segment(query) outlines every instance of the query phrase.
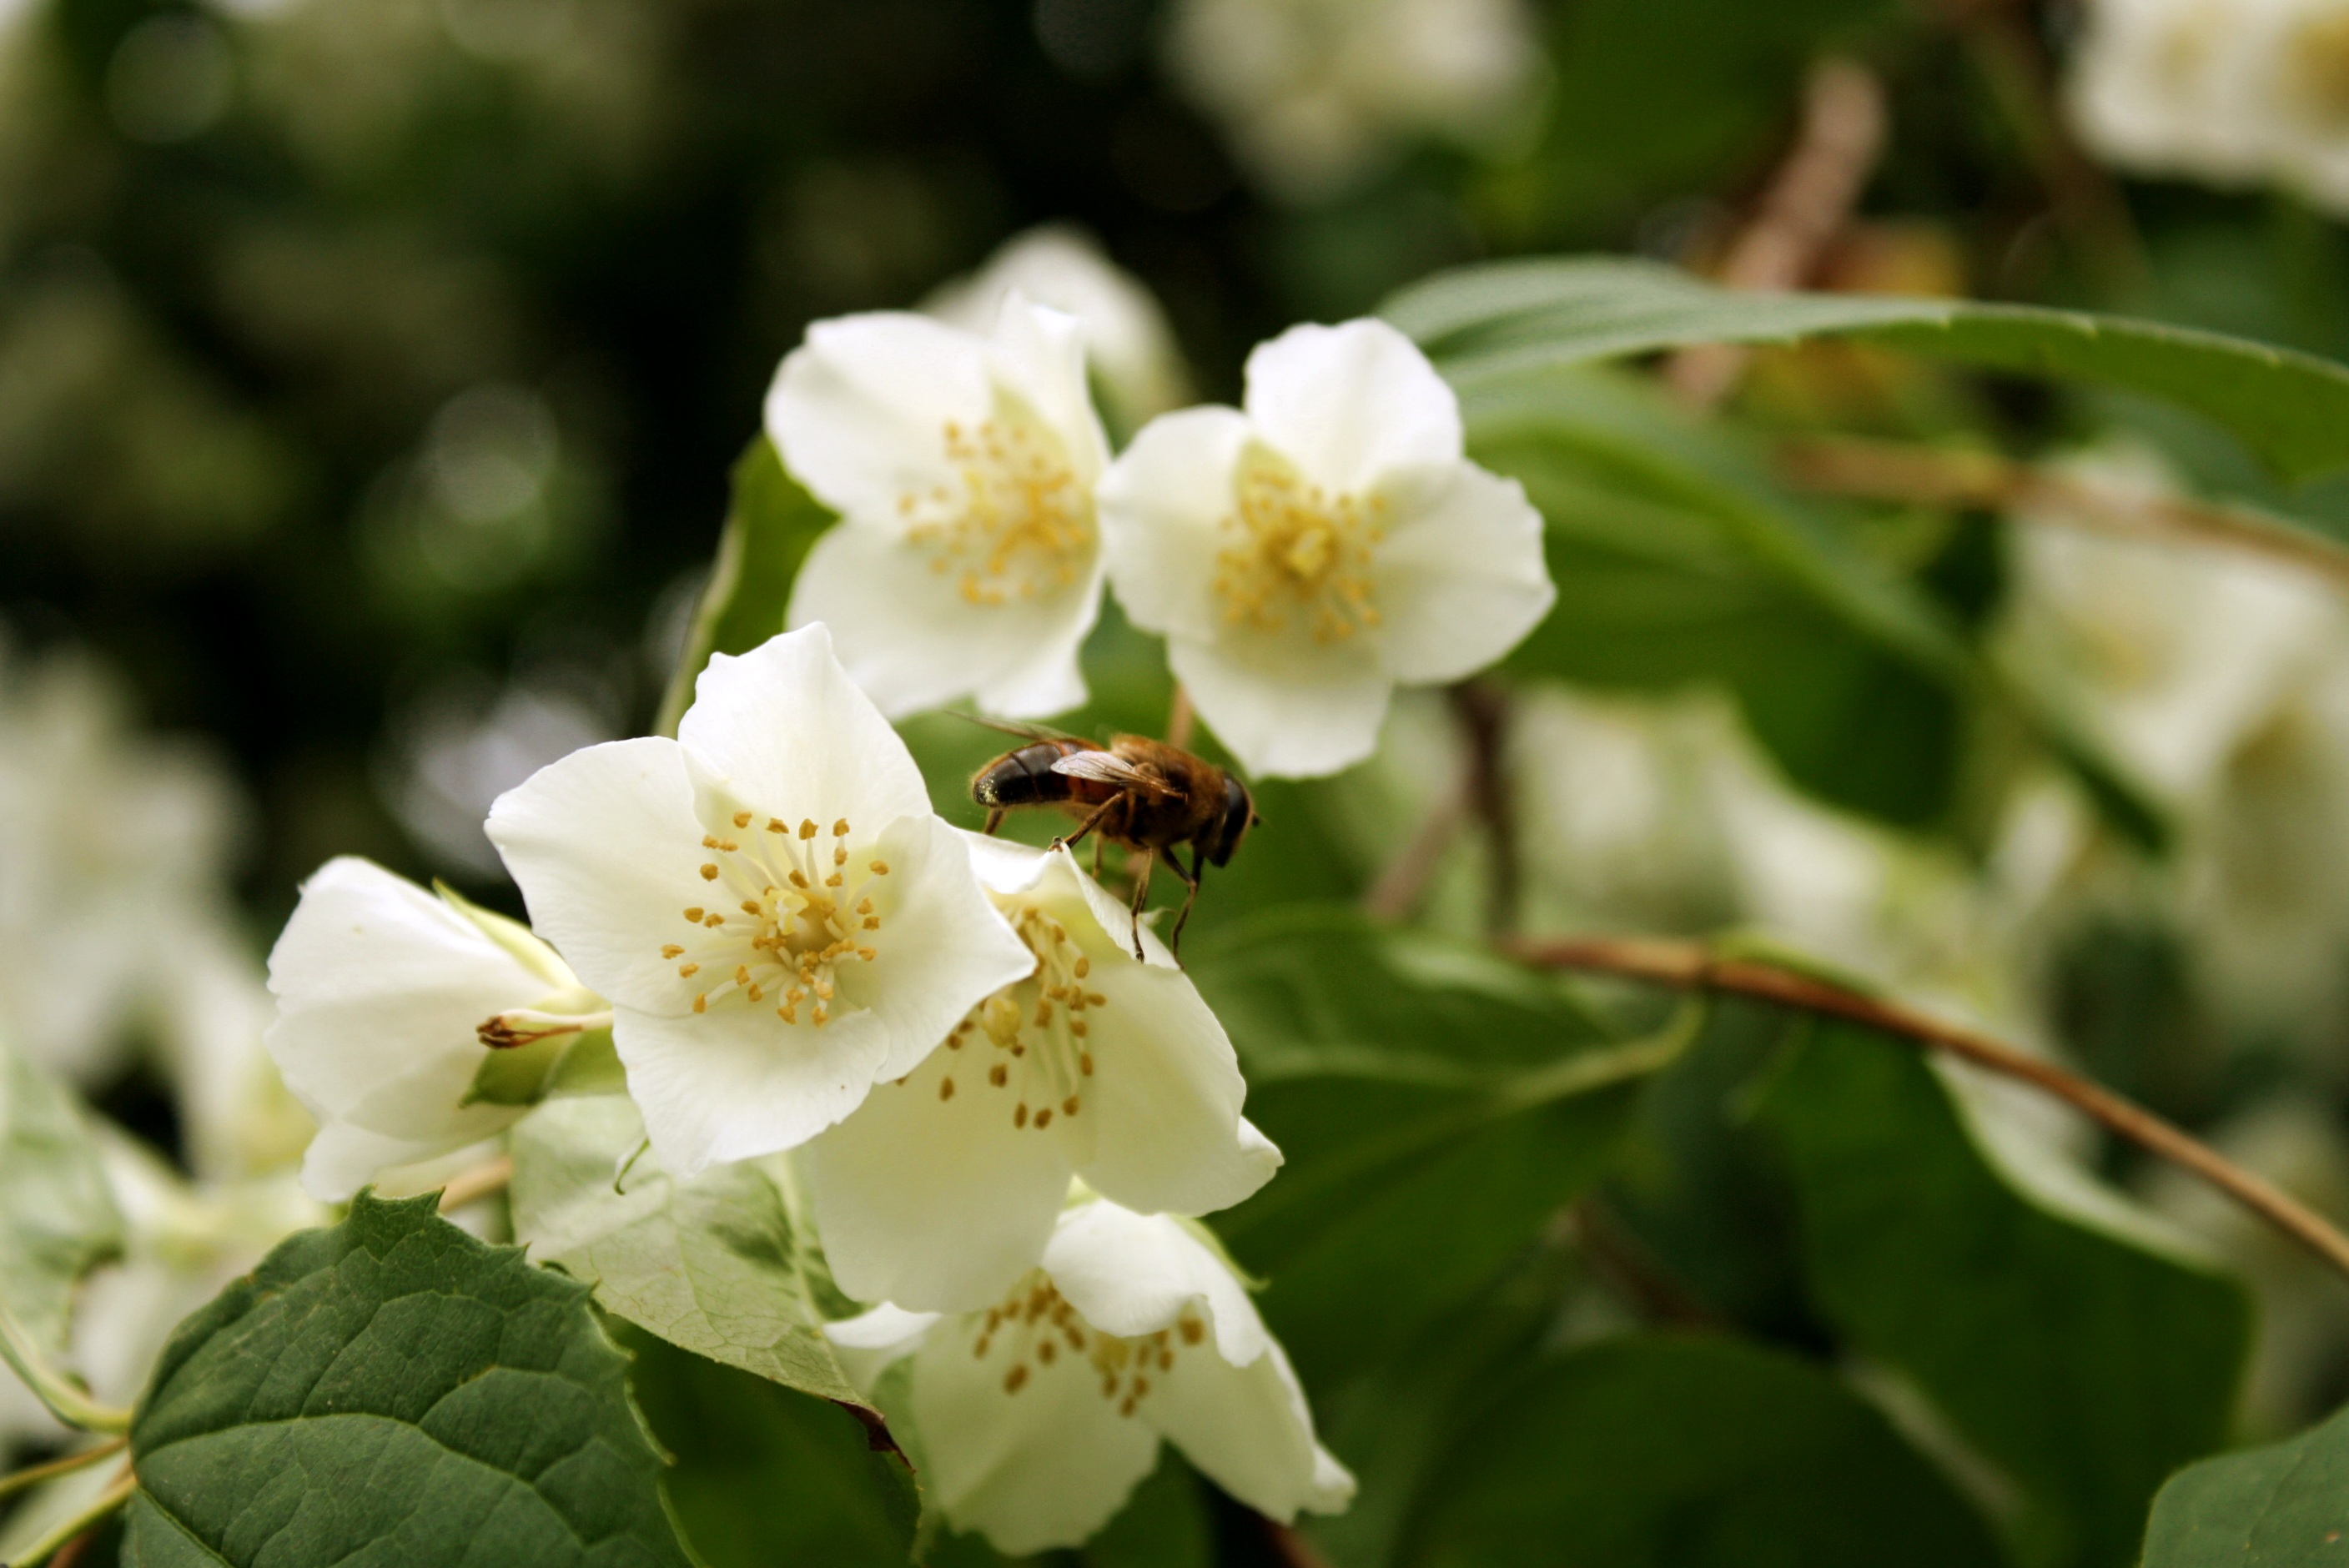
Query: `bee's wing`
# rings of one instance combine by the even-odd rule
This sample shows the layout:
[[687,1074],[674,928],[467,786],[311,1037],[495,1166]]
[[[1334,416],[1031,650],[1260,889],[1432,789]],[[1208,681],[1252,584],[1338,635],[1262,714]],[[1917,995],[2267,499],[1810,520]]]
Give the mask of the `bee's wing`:
[[1104,750],[1087,750],[1060,757],[1051,765],[1051,772],[1145,791],[1161,797],[1175,794],[1175,790],[1160,779]]
[[953,716],[972,723],[1032,742],[1050,741],[1068,741],[1092,748],[1098,743],[1048,727],[1000,719],[959,710],[949,710]]

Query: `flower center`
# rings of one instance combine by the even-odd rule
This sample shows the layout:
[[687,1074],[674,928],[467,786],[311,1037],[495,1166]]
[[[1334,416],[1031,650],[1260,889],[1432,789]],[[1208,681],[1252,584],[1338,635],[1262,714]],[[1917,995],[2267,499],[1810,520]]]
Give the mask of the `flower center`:
[[1175,1369],[1178,1349],[1198,1346],[1206,1339],[1206,1324],[1187,1305],[1173,1327],[1132,1339],[1108,1335],[1090,1327],[1040,1269],[1017,1284],[1002,1305],[989,1308],[978,1324],[971,1342],[974,1357],[985,1361],[1001,1349],[1007,1366],[1000,1384],[1007,1395],[1017,1395],[1033,1376],[1055,1366],[1063,1356],[1088,1362],[1099,1377],[1102,1397],[1116,1404],[1121,1414],[1131,1418],[1154,1384]]
[[1305,481],[1287,464],[1258,451],[1244,463],[1236,484],[1236,507],[1218,525],[1231,542],[1217,552],[1213,586],[1227,624],[1278,633],[1295,614],[1318,643],[1340,643],[1381,624],[1369,573],[1382,530],[1377,519],[1386,507],[1382,498],[1332,497]]
[[2293,30],[2290,47],[2283,52],[2286,90],[2306,119],[2321,131],[2333,134],[2349,128],[2349,13],[2338,13],[2313,18]]
[[754,829],[755,813],[740,810],[731,820],[741,839],[706,835],[702,847],[714,857],[698,867],[699,877],[731,903],[687,906],[683,918],[697,930],[694,939],[659,948],[684,979],[709,976],[709,987],[695,996],[691,1010],[701,1015],[716,1003],[773,1004],[777,1016],[787,1025],[800,1024],[803,1006],[809,1022],[820,1028],[846,1005],[836,990],[840,965],[874,959],[874,935],[884,923],[865,889],[890,871],[878,858],[852,869],[847,820],[833,823],[828,855],[817,848],[820,830],[812,820],[803,820],[795,830],[777,817]]
[[932,571],[957,576],[962,599],[978,605],[1000,605],[1014,598],[1030,601],[1076,584],[1085,578],[1096,541],[1091,492],[1075,476],[1060,437],[1018,398],[999,390],[994,416],[973,428],[950,420],[942,428],[945,454],[957,471],[960,485],[902,493],[898,504],[908,539],[929,552]]
[[957,1091],[957,1072],[965,1068],[1013,1100],[1013,1127],[1048,1129],[1056,1117],[1075,1117],[1082,1109],[1085,1083],[1095,1072],[1087,1012],[1107,1006],[1107,997],[1084,986],[1092,965],[1061,923],[1039,910],[998,896],[997,903],[1037,961],[1031,975],[998,991],[972,1009],[946,1037],[945,1049],[972,1055],[954,1061],[939,1084],[938,1099],[950,1101]]

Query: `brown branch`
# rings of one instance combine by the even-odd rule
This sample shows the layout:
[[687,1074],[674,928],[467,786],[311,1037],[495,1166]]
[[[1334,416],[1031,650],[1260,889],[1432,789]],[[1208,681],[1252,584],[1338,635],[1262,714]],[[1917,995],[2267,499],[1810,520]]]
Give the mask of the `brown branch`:
[[438,1211],[444,1215],[503,1190],[510,1181],[513,1168],[512,1158],[502,1154],[456,1175],[443,1187]]
[[1362,899],[1362,909],[1374,917],[1385,921],[1403,921],[1417,907],[1467,817],[1462,790],[1447,789],[1431,806],[1407,842],[1383,868]]
[[1740,995],[1843,1019],[1943,1052],[2002,1076],[2027,1083],[2078,1109],[2113,1132],[2189,1171],[2299,1241],[2344,1274],[2349,1275],[2349,1239],[2316,1212],[2152,1112],[2086,1079],[1986,1037],[1947,1025],[1899,1006],[1853,993],[1812,976],[1771,965],[1714,955],[1698,944],[1652,939],[1596,937],[1517,944],[1517,955],[1540,965],[1602,974],[1682,989]]
[[1464,782],[1465,804],[1485,829],[1490,843],[1492,864],[1487,888],[1486,928],[1489,934],[1501,937],[1515,928],[1520,903],[1517,823],[1503,757],[1510,717],[1508,690],[1498,683],[1479,679],[1462,683],[1449,689],[1453,708],[1467,735],[1468,772]]
[[[1850,215],[1881,152],[1887,120],[1882,88],[1867,68],[1848,59],[1826,58],[1815,65],[1806,87],[1802,122],[1793,147],[1716,271],[1717,280],[1732,289],[1780,290],[1801,286]],[[1733,387],[1751,354],[1736,345],[1692,346],[1673,356],[1665,368],[1666,381],[1682,399],[1698,407],[1713,406]]]
[[1292,1527],[1269,1517],[1260,1515],[1273,1549],[1286,1568],[1329,1568],[1327,1562],[1305,1537]]
[[1779,445],[1776,466],[1788,483],[1817,493],[1925,506],[2032,512],[2052,522],[2118,537],[2215,546],[2258,554],[2324,575],[2349,589],[2349,547],[2248,510],[2170,495],[2148,495],[2085,477],[2010,460],[1994,454],[1857,438],[1797,438]]

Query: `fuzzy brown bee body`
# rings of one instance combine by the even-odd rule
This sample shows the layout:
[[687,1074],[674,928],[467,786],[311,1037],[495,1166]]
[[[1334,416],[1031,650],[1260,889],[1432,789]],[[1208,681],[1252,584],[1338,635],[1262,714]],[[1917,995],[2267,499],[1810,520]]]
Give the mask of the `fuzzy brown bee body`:
[[[985,831],[994,833],[1007,811],[1026,807],[1058,807],[1081,820],[1075,831],[1054,842],[1072,844],[1096,834],[1096,870],[1102,841],[1142,853],[1133,900],[1135,954],[1140,958],[1139,915],[1154,864],[1162,857],[1185,883],[1187,893],[1169,938],[1176,948],[1206,866],[1226,866],[1256,817],[1251,796],[1237,777],[1182,749],[1140,736],[1120,735],[1104,747],[1077,738],[1034,732],[1030,743],[999,757],[980,769],[971,783],[973,799],[989,810]],[[1187,843],[1194,852],[1186,872],[1174,852]]]

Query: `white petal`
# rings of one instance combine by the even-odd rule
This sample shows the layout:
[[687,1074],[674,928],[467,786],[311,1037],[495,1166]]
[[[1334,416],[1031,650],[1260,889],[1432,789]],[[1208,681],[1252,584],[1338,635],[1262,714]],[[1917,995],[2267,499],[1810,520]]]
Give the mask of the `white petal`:
[[1141,1419],[1124,1418],[1101,1395],[1098,1376],[1081,1355],[1061,1354],[1048,1366],[1027,1360],[1027,1380],[1016,1393],[1004,1388],[1014,1335],[1002,1335],[987,1357],[972,1354],[976,1325],[966,1319],[934,1330],[916,1357],[912,1406],[929,1463],[926,1484],[952,1525],[985,1533],[999,1551],[1013,1556],[1080,1544],[1112,1518],[1156,1460],[1159,1434]]
[[485,829],[523,893],[535,930],[553,944],[585,985],[612,1001],[646,1012],[684,1013],[697,988],[681,980],[659,949],[676,939],[683,908],[708,902],[707,887],[694,871],[706,858],[684,753],[678,743],[660,738],[643,738],[585,748],[550,765],[494,801]]
[[1237,1501],[1285,1524],[1304,1510],[1325,1513],[1341,1511],[1354,1495],[1355,1480],[1319,1445],[1303,1393],[1279,1345],[1268,1341],[1265,1354],[1242,1367],[1210,1355],[1181,1355],[1142,1406],[1142,1411],[1204,1473]]
[[1245,407],[1268,445],[1292,460],[1307,478],[1333,492],[1354,493],[1369,488],[1381,473],[1399,467],[1455,463],[1463,455],[1464,437],[1456,396],[1411,340],[1384,322],[1365,318],[1331,327],[1302,324],[1257,346],[1247,358]]
[[1051,862],[1048,851],[1014,841],[965,830],[957,833],[971,857],[973,867],[983,886],[997,893],[1019,894],[1035,887]]
[[1097,619],[1102,571],[1098,552],[1084,581],[1033,599],[1013,599],[1002,604],[972,603],[960,592],[959,578],[932,570],[933,553],[885,528],[843,521],[816,540],[794,583],[785,622],[795,629],[827,623],[847,676],[886,716],[904,717],[977,694],[986,710],[1006,717],[1040,717],[1081,705],[1086,696],[1078,652]]
[[1429,684],[1460,679],[1501,658],[1543,619],[1556,598],[1543,551],[1543,521],[1515,480],[1505,480],[1464,462],[1399,476],[1383,487],[1392,519],[1371,567],[1375,598],[1385,620],[1379,639],[1383,667],[1400,681]]
[[1125,1338],[1143,1336],[1174,1326],[1187,1305],[1200,1305],[1209,1318],[1217,1354],[1236,1365],[1257,1360],[1272,1342],[1245,1290],[1226,1264],[1182,1222],[1168,1215],[1140,1215],[1105,1200],[1065,1210],[1044,1253],[1043,1265],[1062,1295],[1093,1327]]
[[1035,958],[996,911],[981,889],[958,831],[935,816],[904,819],[885,834],[880,846],[892,874],[868,883],[885,924],[873,939],[876,955],[872,962],[843,965],[839,971],[842,994],[857,1006],[873,1009],[887,1026],[890,1044],[876,1078],[894,1078],[912,1071],[978,1001],[1033,972]]
[[[1070,1168],[1055,1138],[1014,1126],[1009,1095],[989,1087],[984,1075],[993,1052],[983,1037],[959,1049],[938,1048],[903,1082],[877,1084],[856,1112],[809,1145],[805,1158],[817,1223],[836,1283],[852,1297],[931,1310],[967,1311],[990,1305],[1040,1259],[1069,1187]],[[941,1099],[940,1085],[954,1083],[952,1098]]]
[[1015,289],[1004,298],[990,336],[999,352],[997,371],[1061,437],[1071,466],[1080,482],[1090,488],[1109,462],[1108,440],[1092,402],[1087,369],[1085,328],[1076,315],[1041,305]]
[[1102,479],[1097,498],[1110,577],[1128,618],[1143,630],[1201,640],[1216,637],[1222,624],[1213,590],[1221,522],[1234,511],[1236,470],[1252,436],[1248,419],[1236,409],[1201,407],[1162,417],[1144,428]]
[[949,422],[973,428],[988,418],[994,404],[989,347],[981,336],[909,313],[872,313],[818,322],[810,327],[805,343],[784,358],[766,399],[765,425],[787,468],[812,493],[835,511],[880,521],[893,517],[900,497],[960,482],[946,454],[945,428]]
[[797,1146],[847,1115],[863,1101],[888,1049],[887,1030],[871,1012],[852,1012],[820,1027],[786,1025],[764,1006],[732,1006],[679,1016],[646,1014],[615,1004],[614,1042],[626,1072],[628,1090],[644,1115],[647,1135],[662,1165],[680,1180],[689,1180],[710,1164],[748,1159]]
[[315,1155],[316,1196],[344,1199],[379,1167],[357,1165],[367,1150],[399,1150],[401,1163],[476,1141],[513,1119],[511,1109],[460,1106],[485,1053],[475,1032],[481,1021],[506,1008],[529,1005],[545,995],[543,982],[425,890],[364,861],[345,857],[329,862],[312,878],[270,957],[270,985],[280,1005],[265,1043],[289,1086],[323,1124],[352,1123]]
[[855,1317],[824,1325],[823,1333],[834,1344],[853,1349],[888,1350],[908,1347],[939,1320],[940,1315],[933,1312],[912,1312],[885,1302]]
[[766,813],[829,822],[843,816],[871,834],[900,816],[927,814],[932,807],[918,768],[905,744],[834,656],[831,633],[820,624],[776,635],[744,655],[714,655],[697,680],[696,700],[680,720],[678,741],[701,764],[725,777],[743,798]]
[[1265,636],[1210,644],[1171,638],[1167,649],[1171,666],[1219,739],[1251,773],[1281,777],[1314,777],[1339,771],[1373,754],[1392,691],[1392,678],[1354,654],[1319,650],[1302,638],[1283,639],[1284,646]]
[[360,1188],[380,1181],[386,1173],[429,1161],[490,1135],[519,1117],[519,1108],[470,1107],[468,1115],[494,1111],[502,1113],[494,1117],[481,1116],[489,1128],[473,1138],[409,1139],[383,1134],[343,1121],[324,1119],[304,1157],[300,1178],[304,1192],[322,1202],[347,1202]]
[[1087,1184],[1117,1202],[1143,1212],[1206,1213],[1237,1203],[1265,1184],[1280,1164],[1280,1154],[1259,1134],[1243,1139],[1240,1111],[1246,1090],[1232,1046],[1218,1021],[1154,933],[1143,932],[1145,962],[1131,956],[1131,912],[1081,872],[1068,849],[1043,857],[1043,871],[1022,899],[1057,918],[1091,960],[1087,985],[1107,1000],[1085,1014],[1096,1075],[1083,1085],[1083,1112],[1063,1125],[1089,1135],[1070,1149]]

